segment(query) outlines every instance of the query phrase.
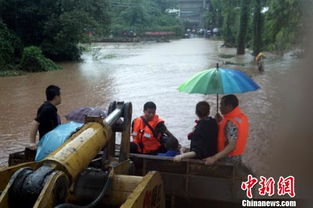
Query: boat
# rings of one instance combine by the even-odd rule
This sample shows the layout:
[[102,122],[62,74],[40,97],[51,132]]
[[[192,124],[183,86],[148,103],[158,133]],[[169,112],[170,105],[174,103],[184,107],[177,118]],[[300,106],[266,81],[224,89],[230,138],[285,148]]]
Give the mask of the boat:
[[[245,165],[220,162],[213,165],[205,165],[202,160],[188,159],[174,163],[173,158],[169,157],[129,153],[131,109],[131,105],[127,104],[124,110],[116,111],[117,107],[111,107],[108,118],[116,121],[123,113],[124,119],[123,125],[108,128],[106,123],[98,118],[86,118],[86,123],[82,129],[70,137],[64,144],[42,161],[34,162],[36,152],[27,148],[23,151],[10,154],[9,159],[9,167],[0,169],[1,180],[0,185],[0,207],[9,207],[11,193],[22,195],[23,191],[11,191],[17,182],[24,183],[18,180],[19,177],[27,177],[26,174],[40,175],[40,169],[49,169],[53,173],[62,175],[67,186],[58,185],[57,181],[49,182],[50,178],[45,178],[43,184],[44,188],[39,190],[40,194],[31,203],[36,203],[33,207],[52,207],[65,201],[74,203],[83,204],[96,201],[100,191],[111,177],[113,181],[106,197],[103,197],[101,204],[113,207],[131,207],[135,208],[144,207],[241,207],[241,199],[246,198],[245,192],[241,190],[241,183],[246,180],[248,174],[254,174]],[[100,133],[102,128],[108,132],[114,129],[111,135],[106,133],[102,136],[91,136],[85,139],[95,149],[91,151],[79,147],[83,133],[95,124]],[[56,186],[66,194],[56,202],[50,196]],[[115,132],[122,132],[121,145],[115,145]],[[50,200],[50,204],[46,206],[41,200],[46,197]],[[100,141],[105,140],[102,147],[95,140]],[[101,147],[98,151],[94,150]]]

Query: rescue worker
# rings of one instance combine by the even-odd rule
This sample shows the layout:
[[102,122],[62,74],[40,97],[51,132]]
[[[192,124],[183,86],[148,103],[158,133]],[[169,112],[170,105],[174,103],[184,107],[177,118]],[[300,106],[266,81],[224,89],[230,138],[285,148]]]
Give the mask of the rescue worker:
[[148,102],[144,104],[143,112],[145,113],[143,115],[135,119],[132,124],[132,133],[133,141],[130,145],[130,149],[131,153],[155,154],[167,151],[164,147],[165,142],[163,136],[166,135],[170,137],[174,137],[171,132],[168,131],[165,125],[163,120],[159,118],[159,117],[156,113],[156,104],[152,102]]
[[31,124],[30,141],[29,149],[35,149],[36,145],[36,139],[37,131],[39,131],[39,140],[48,132],[52,130],[61,123],[59,115],[57,114],[57,110],[56,106],[60,104],[61,102],[60,88],[59,87],[54,85],[51,85],[46,88],[46,101],[41,105],[37,111],[37,115],[36,117]]
[[244,152],[247,141],[248,135],[248,119],[246,115],[240,110],[239,105],[239,101],[235,95],[227,95],[223,97],[222,96],[220,108],[223,117],[219,114],[215,115],[218,122],[219,129],[218,134],[217,147],[218,153],[210,157],[204,158],[205,164],[209,165],[213,164],[217,161],[222,159],[225,161],[236,163],[241,163],[241,156]]

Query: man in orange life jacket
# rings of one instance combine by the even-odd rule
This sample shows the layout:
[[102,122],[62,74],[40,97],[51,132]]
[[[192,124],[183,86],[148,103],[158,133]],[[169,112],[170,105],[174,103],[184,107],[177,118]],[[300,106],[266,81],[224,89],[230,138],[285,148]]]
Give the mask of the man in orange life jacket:
[[174,137],[167,129],[165,125],[163,120],[159,118],[159,117],[156,113],[156,107],[155,103],[151,102],[144,103],[144,115],[135,119],[132,124],[132,131],[133,141],[130,145],[130,152],[135,153],[152,154],[156,154],[162,151],[162,144],[161,139],[164,134]]
[[243,153],[247,142],[248,132],[248,119],[246,115],[240,110],[239,105],[239,101],[235,95],[227,95],[223,97],[222,96],[220,108],[223,118],[218,113],[216,117],[219,123],[218,142],[218,153],[210,157],[204,158],[205,164],[210,165],[223,158],[226,161],[237,163],[241,163],[241,156]]

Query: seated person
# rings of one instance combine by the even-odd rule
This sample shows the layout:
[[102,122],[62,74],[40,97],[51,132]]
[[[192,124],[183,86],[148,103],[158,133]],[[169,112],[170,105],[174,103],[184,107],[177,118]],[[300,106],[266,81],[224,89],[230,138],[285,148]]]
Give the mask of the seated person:
[[162,137],[165,135],[172,137],[174,137],[167,129],[165,125],[163,120],[159,118],[159,117],[156,113],[156,104],[152,102],[148,102],[144,104],[143,112],[145,114],[135,119],[132,124],[132,133],[133,141],[130,145],[130,151],[131,153],[154,154],[154,155],[162,151],[163,147],[162,146]]
[[177,139],[173,137],[169,137],[166,142],[165,145],[165,147],[167,151],[164,153],[158,153],[157,156],[164,156],[173,157],[181,153],[179,151],[178,147],[179,149],[179,144]]
[[248,137],[249,126],[248,117],[240,110],[238,98],[234,95],[227,95],[221,98],[220,110],[223,115],[223,117],[219,114],[217,114],[217,118],[219,127],[218,140],[218,153],[217,153],[204,159],[206,165],[211,165],[218,161],[230,162],[234,164],[238,164],[241,163],[241,156],[244,152]]
[[174,161],[180,161],[185,158],[191,158],[202,159],[216,154],[217,150],[217,140],[218,128],[216,120],[209,116],[210,112],[210,106],[208,102],[203,101],[196,104],[196,114],[199,118],[193,132],[189,136],[191,141],[190,148],[190,152],[185,153],[178,155],[174,157]]

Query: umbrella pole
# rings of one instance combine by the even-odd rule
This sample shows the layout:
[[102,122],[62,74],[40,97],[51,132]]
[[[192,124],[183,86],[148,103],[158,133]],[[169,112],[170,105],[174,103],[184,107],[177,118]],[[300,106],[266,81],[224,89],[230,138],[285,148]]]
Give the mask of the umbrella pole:
[[217,92],[216,96],[217,95],[216,101],[217,103],[217,114],[219,111],[219,96]]
[[[217,92],[217,101],[216,99],[217,103],[217,115],[219,111],[219,96]],[[219,71],[219,65],[217,62],[216,67],[217,71]]]

